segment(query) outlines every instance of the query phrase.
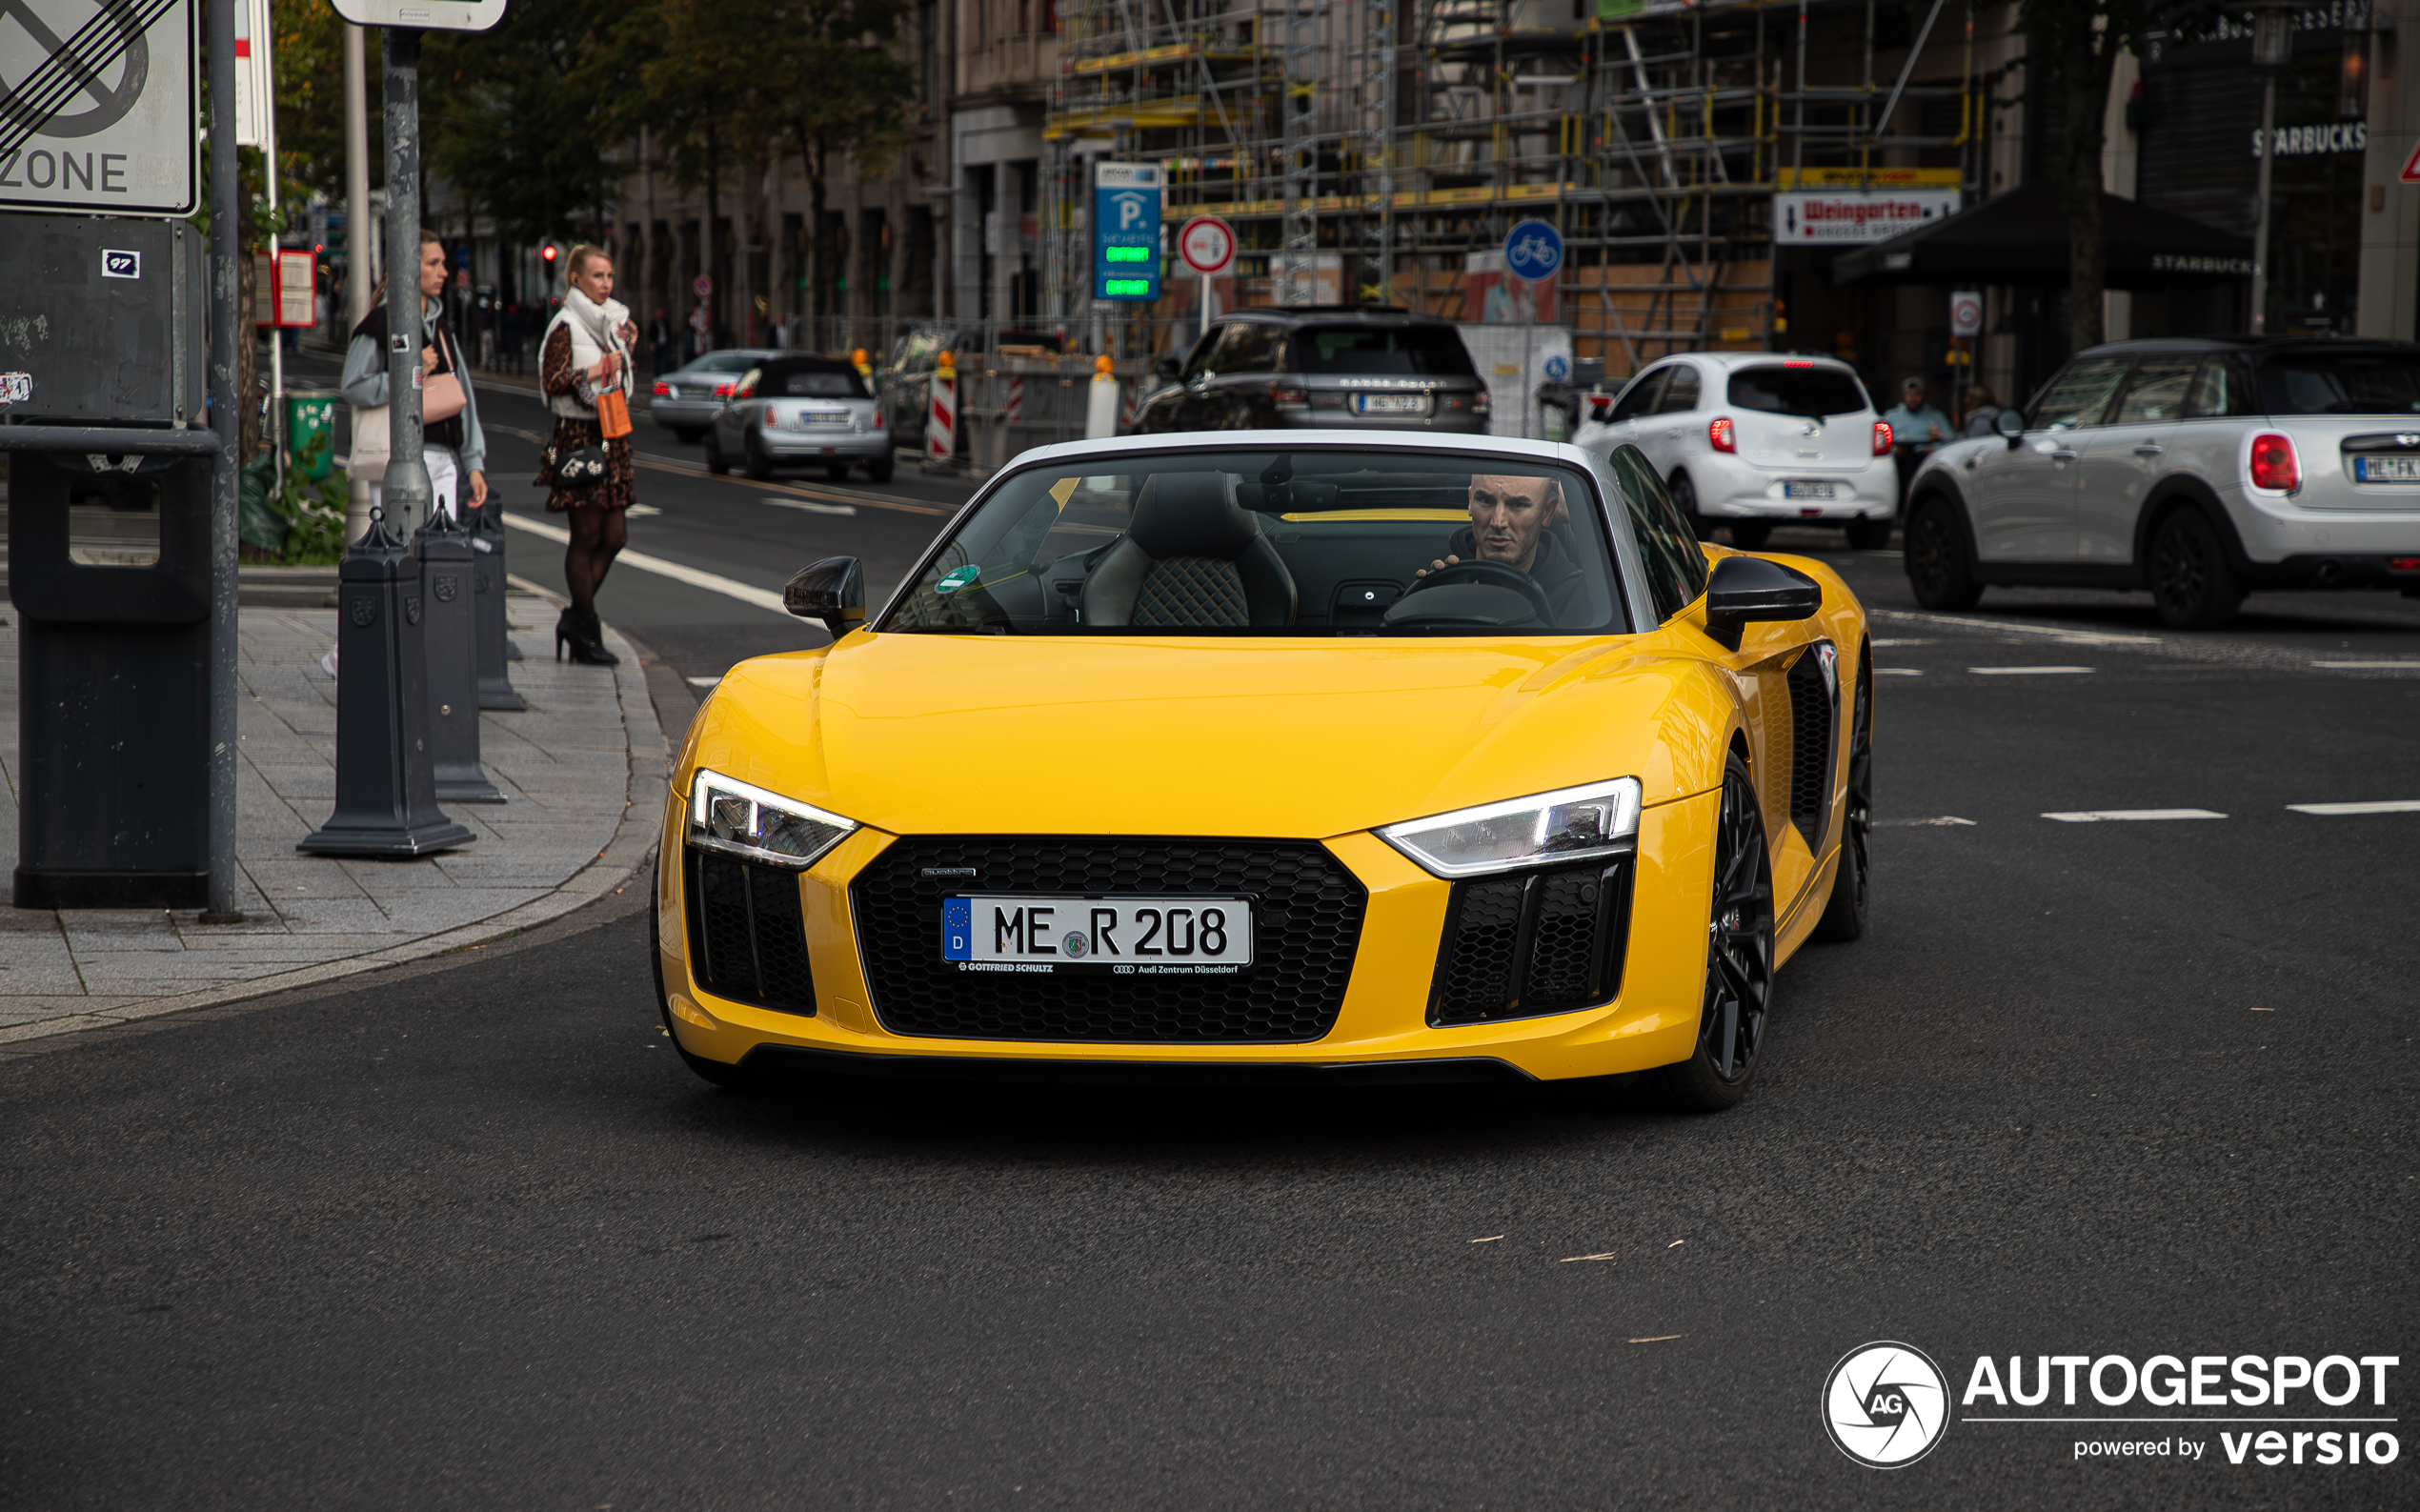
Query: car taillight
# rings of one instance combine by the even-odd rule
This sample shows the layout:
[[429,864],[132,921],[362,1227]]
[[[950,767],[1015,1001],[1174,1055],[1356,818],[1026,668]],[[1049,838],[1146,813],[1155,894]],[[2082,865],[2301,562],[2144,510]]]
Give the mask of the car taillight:
[[672,386],[666,381],[658,379],[655,383],[653,389],[653,394],[659,397],[672,396]]
[[1708,428],[1709,442],[1713,450],[1719,453],[1730,454],[1737,452],[1733,420],[1728,416],[1718,416],[1711,421]]
[[2420,556],[2399,556],[2390,560],[2390,570],[2398,573],[2410,573],[2420,572]]
[[716,397],[732,397],[736,382],[726,382],[716,385],[714,392]]
[[2268,433],[2257,435],[2251,442],[2249,462],[2250,481],[2255,488],[2289,492],[2297,488],[2300,480],[2298,459],[2290,438],[2281,433]]
[[1588,396],[1589,418],[1595,422],[1603,423],[1609,419],[1614,396],[1606,394],[1592,394]]
[[1271,391],[1272,401],[1281,407],[1293,406],[1308,406],[1308,397],[1306,391],[1301,389],[1285,388],[1276,388]]
[[1894,432],[1889,422],[1878,421],[1873,425],[1872,454],[1877,456],[1890,454],[1894,444]]

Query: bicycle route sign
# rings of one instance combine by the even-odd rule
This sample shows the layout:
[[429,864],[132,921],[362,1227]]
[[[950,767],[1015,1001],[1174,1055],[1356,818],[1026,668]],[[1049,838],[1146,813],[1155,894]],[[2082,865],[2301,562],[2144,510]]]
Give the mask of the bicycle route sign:
[[1506,234],[1504,249],[1506,268],[1514,275],[1532,282],[1553,278],[1563,259],[1563,241],[1551,223],[1532,219],[1516,224]]
[[183,217],[198,209],[199,104],[195,0],[0,0],[0,210],[75,214]]

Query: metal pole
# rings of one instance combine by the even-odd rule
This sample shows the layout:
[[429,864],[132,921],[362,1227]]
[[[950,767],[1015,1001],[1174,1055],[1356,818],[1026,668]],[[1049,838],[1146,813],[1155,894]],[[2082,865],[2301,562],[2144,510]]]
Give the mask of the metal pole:
[[433,491],[424,459],[421,393],[422,299],[419,287],[419,237],[417,102],[417,65],[420,38],[416,30],[384,28],[384,118],[386,133],[387,242],[391,457],[383,480],[383,507],[388,525],[406,540],[429,520]]
[[234,0],[212,0],[209,7],[208,60],[212,119],[209,139],[212,192],[209,331],[211,420],[221,446],[213,463],[210,532],[211,581],[210,743],[207,782],[209,809],[207,902],[199,919],[206,924],[242,924],[246,917],[236,908],[235,850],[237,834],[238,489],[242,419],[236,391],[238,323],[237,230],[240,209],[237,159]]
[[[375,262],[370,188],[364,28],[346,22],[343,27],[348,271],[344,325],[338,340],[339,349],[349,349],[352,331],[367,318],[373,307]],[[347,544],[359,540],[369,526],[371,503],[369,479],[348,470]]]
[[2276,94],[2276,75],[2270,71],[2264,79],[2256,190],[2257,216],[2250,297],[2249,333],[2255,336],[2266,335],[2266,307],[2269,284],[2269,252],[2271,218],[2271,171],[2275,146],[2274,120]]
[[[283,299],[273,299],[271,312],[270,410],[267,428],[280,491],[284,486],[287,459],[286,420],[283,391]],[[279,194],[274,75],[272,71],[262,122],[265,202],[272,212],[278,208]],[[272,296],[281,268],[282,239],[273,234],[270,244]],[[271,48],[270,29],[264,26],[257,45],[268,54]],[[264,68],[274,71],[273,53]],[[269,9],[264,5],[256,14],[266,17]],[[241,333],[249,340],[251,332]]]

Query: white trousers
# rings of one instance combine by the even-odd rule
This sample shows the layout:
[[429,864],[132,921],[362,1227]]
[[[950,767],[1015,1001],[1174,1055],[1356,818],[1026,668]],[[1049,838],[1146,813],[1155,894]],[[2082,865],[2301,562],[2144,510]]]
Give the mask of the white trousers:
[[[430,477],[434,512],[452,516],[460,488],[460,475],[456,453],[449,447],[425,445],[424,463]],[[385,522],[392,533],[408,540],[420,522],[415,520],[408,522],[389,518]],[[372,481],[369,486],[371,506],[374,509],[384,509],[382,481]]]

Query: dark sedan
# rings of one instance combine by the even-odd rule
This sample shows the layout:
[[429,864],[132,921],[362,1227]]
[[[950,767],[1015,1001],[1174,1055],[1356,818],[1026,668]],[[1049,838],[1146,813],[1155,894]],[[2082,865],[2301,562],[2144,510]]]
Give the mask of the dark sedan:
[[1163,385],[1146,396],[1135,425],[1142,433],[1315,427],[1428,433],[1485,433],[1489,421],[1489,393],[1457,331],[1449,322],[1399,311],[1354,308],[1294,308],[1241,312],[1214,325],[1180,363],[1172,357],[1161,364]]

